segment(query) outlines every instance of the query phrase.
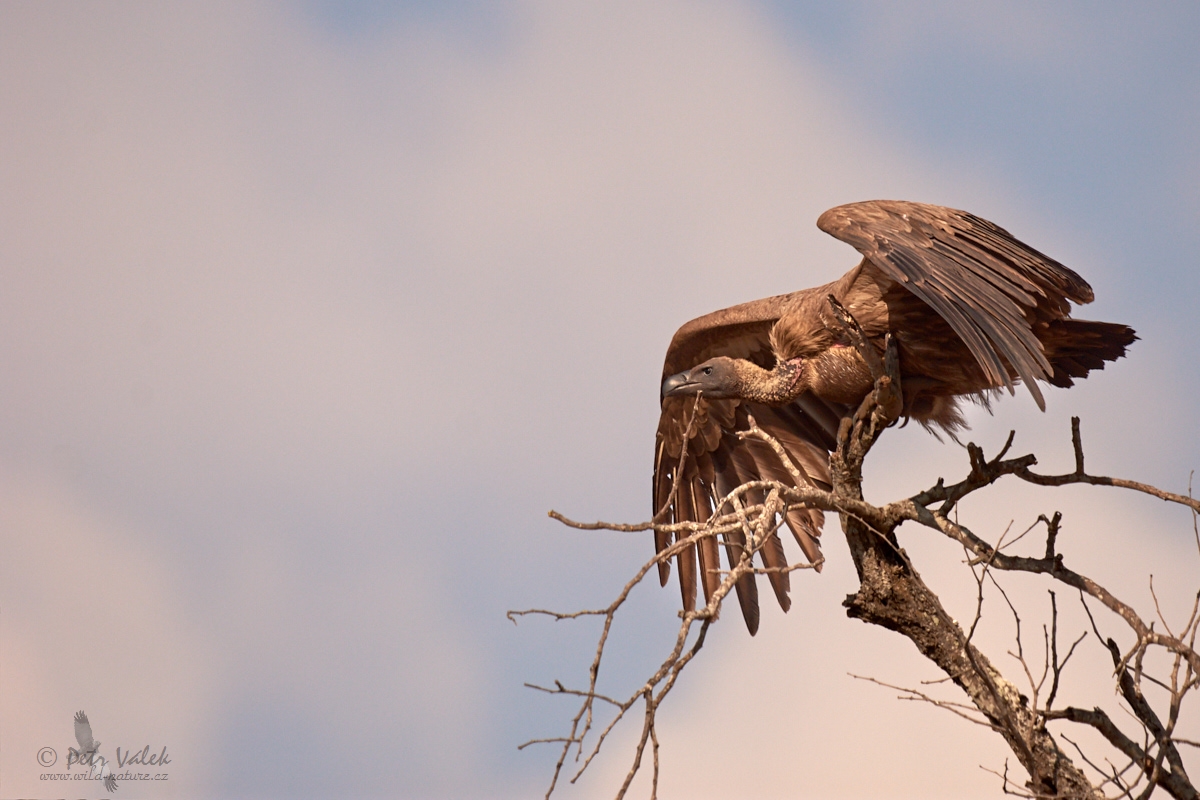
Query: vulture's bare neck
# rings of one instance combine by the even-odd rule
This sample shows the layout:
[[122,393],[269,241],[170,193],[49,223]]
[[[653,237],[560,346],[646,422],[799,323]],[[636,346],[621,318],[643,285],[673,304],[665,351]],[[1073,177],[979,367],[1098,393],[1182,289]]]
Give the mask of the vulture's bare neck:
[[766,370],[749,361],[738,359],[734,362],[738,380],[738,394],[742,399],[774,406],[784,405],[793,401],[804,390],[803,381],[803,359],[783,360],[779,361],[772,370]]

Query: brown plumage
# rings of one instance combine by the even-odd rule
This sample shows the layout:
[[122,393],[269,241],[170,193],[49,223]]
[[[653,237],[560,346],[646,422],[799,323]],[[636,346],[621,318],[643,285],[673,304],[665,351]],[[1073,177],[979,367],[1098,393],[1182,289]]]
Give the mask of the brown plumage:
[[[739,440],[734,433],[747,428],[749,414],[782,444],[801,475],[818,487],[830,489],[829,460],[840,419],[858,405],[874,385],[868,367],[832,319],[827,297],[832,294],[854,315],[871,342],[881,349],[888,332],[898,341],[905,417],[953,434],[965,425],[957,404],[964,397],[985,403],[1000,389],[1024,383],[1041,409],[1046,407],[1037,380],[1064,387],[1122,355],[1137,336],[1125,325],[1071,319],[1069,306],[1092,301],[1092,288],[1075,272],[1012,237],[1007,231],[967,212],[911,202],[871,201],[832,208],[819,218],[817,227],[861,251],[862,263],[831,284],[734,306],[687,322],[673,337],[664,364],[653,486],[655,515],[665,521],[703,521],[710,516],[717,500],[745,481],[764,479],[793,484],[788,471],[764,442]],[[721,581],[718,543],[708,538],[698,550],[690,548],[677,557],[684,608],[694,609],[698,582],[707,600]],[[790,508],[784,520],[810,563],[818,559],[823,514],[818,509]],[[735,588],[750,633],[757,631],[759,615],[754,575],[746,575]],[[771,572],[768,579],[783,610],[790,608],[788,572]],[[786,566],[782,543],[775,536],[760,552],[765,567]],[[745,539],[733,535],[726,545],[728,559],[739,559]],[[680,465],[683,437],[695,408],[685,463]],[[658,551],[670,545],[670,534],[657,533]],[[669,508],[671,488],[680,469],[680,488]],[[658,571],[665,586],[671,566],[664,562]]]

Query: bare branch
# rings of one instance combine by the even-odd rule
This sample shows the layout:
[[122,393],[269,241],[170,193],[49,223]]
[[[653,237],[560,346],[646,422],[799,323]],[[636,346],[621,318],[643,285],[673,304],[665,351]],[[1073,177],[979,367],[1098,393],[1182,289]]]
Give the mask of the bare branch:
[[[882,352],[869,343],[854,317],[831,296],[828,303],[847,340],[858,349],[876,381],[874,390],[839,428],[837,448],[830,458],[832,490],[813,485],[780,444],[754,422],[737,436],[761,440],[776,453],[794,485],[756,480],[715,499],[714,512],[706,522],[663,523],[661,513],[645,523],[578,522],[552,511],[550,516],[577,530],[651,531],[675,540],[646,562],[606,608],[564,612],[536,609],[508,612],[510,621],[529,614],[559,621],[591,617],[604,619],[585,688],[569,688],[557,681],[550,687],[526,684],[536,691],[575,698],[580,703],[566,735],[529,741],[562,746],[546,797],[553,793],[568,756],[580,764],[570,781],[577,781],[593,762],[616,725],[640,702],[643,708],[641,732],[617,799],[624,798],[640,769],[648,746],[652,755],[651,798],[656,797],[660,770],[657,712],[689,663],[698,655],[726,597],[741,578],[811,568],[809,564],[766,567],[755,564],[789,506],[801,505],[839,514],[861,585],[844,603],[848,615],[905,635],[946,677],[923,685],[952,683],[965,693],[966,701],[946,699],[872,678],[853,677],[898,691],[905,700],[928,703],[1000,734],[1030,776],[1022,787],[1011,781],[1007,761],[1000,776],[1005,793],[1030,798],[1065,798],[1148,797],[1159,787],[1175,798],[1200,799],[1186,771],[1178,746],[1200,749],[1200,743],[1175,736],[1185,696],[1200,687],[1200,659],[1194,646],[1200,630],[1200,593],[1182,626],[1169,626],[1151,578],[1150,586],[1157,622],[1147,623],[1140,613],[1094,579],[1068,567],[1060,549],[1061,513],[1044,514],[1010,541],[1011,523],[992,545],[958,520],[959,501],[1007,476],[1049,487],[1080,483],[1128,488],[1189,508],[1200,548],[1200,500],[1179,495],[1137,482],[1087,474],[1078,418],[1071,420],[1075,471],[1062,475],[1035,474],[1036,456],[1007,457],[1015,436],[1011,432],[999,454],[989,460],[975,443],[968,444],[969,472],[963,480],[949,485],[942,479],[925,492],[882,506],[866,502],[862,492],[862,463],[882,431],[898,419],[902,405],[897,344],[889,338]],[[718,569],[720,583],[703,608],[682,613],[674,641],[652,675],[629,693],[598,690],[599,668],[617,615],[632,591],[650,571],[710,536],[727,543],[728,569]],[[1132,724],[1130,735],[1100,706],[1053,708],[1066,679],[1065,669],[1088,634],[1082,631],[1060,658],[1057,594],[1050,590],[1050,621],[1043,625],[1043,665],[1040,671],[1030,664],[1022,633],[1022,617],[999,578],[1005,573],[1040,574],[1078,591],[1092,630],[1111,658],[1117,691]],[[896,538],[897,527],[913,521],[961,544],[977,584],[975,615],[966,631],[946,612],[936,594],[925,584]],[[1015,623],[1013,658],[1019,663],[1031,691],[1022,695],[973,641],[984,612],[984,584],[990,581],[1003,598]],[[1089,756],[1068,737],[1057,734],[1076,751],[1081,767],[1060,748],[1047,723],[1083,724],[1101,735],[1117,753],[1116,760]],[[1087,599],[1098,601],[1128,628],[1134,642],[1123,651],[1113,638],[1102,636]],[[1036,558],[1013,554],[1013,546],[1040,524],[1047,526],[1044,554]],[[611,715],[603,726],[593,718],[599,709]],[[1158,708],[1144,694],[1150,686]]]

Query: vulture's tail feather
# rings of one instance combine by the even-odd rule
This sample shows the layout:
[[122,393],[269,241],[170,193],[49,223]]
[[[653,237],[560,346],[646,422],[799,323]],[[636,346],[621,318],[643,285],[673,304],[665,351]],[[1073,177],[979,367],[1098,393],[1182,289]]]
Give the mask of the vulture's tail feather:
[[1066,318],[1051,322],[1046,330],[1040,337],[1046,355],[1054,370],[1049,380],[1052,385],[1065,388],[1072,386],[1075,378],[1084,378],[1092,370],[1103,369],[1105,362],[1112,361],[1125,355],[1126,350],[1137,338],[1133,329],[1121,324]]

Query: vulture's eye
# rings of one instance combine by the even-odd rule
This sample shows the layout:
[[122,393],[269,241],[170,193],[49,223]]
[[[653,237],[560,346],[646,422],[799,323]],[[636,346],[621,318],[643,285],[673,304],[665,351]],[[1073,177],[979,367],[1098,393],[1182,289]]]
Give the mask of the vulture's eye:
[[704,368],[703,373],[706,375],[711,375],[713,371],[713,369],[711,366],[709,367]]

